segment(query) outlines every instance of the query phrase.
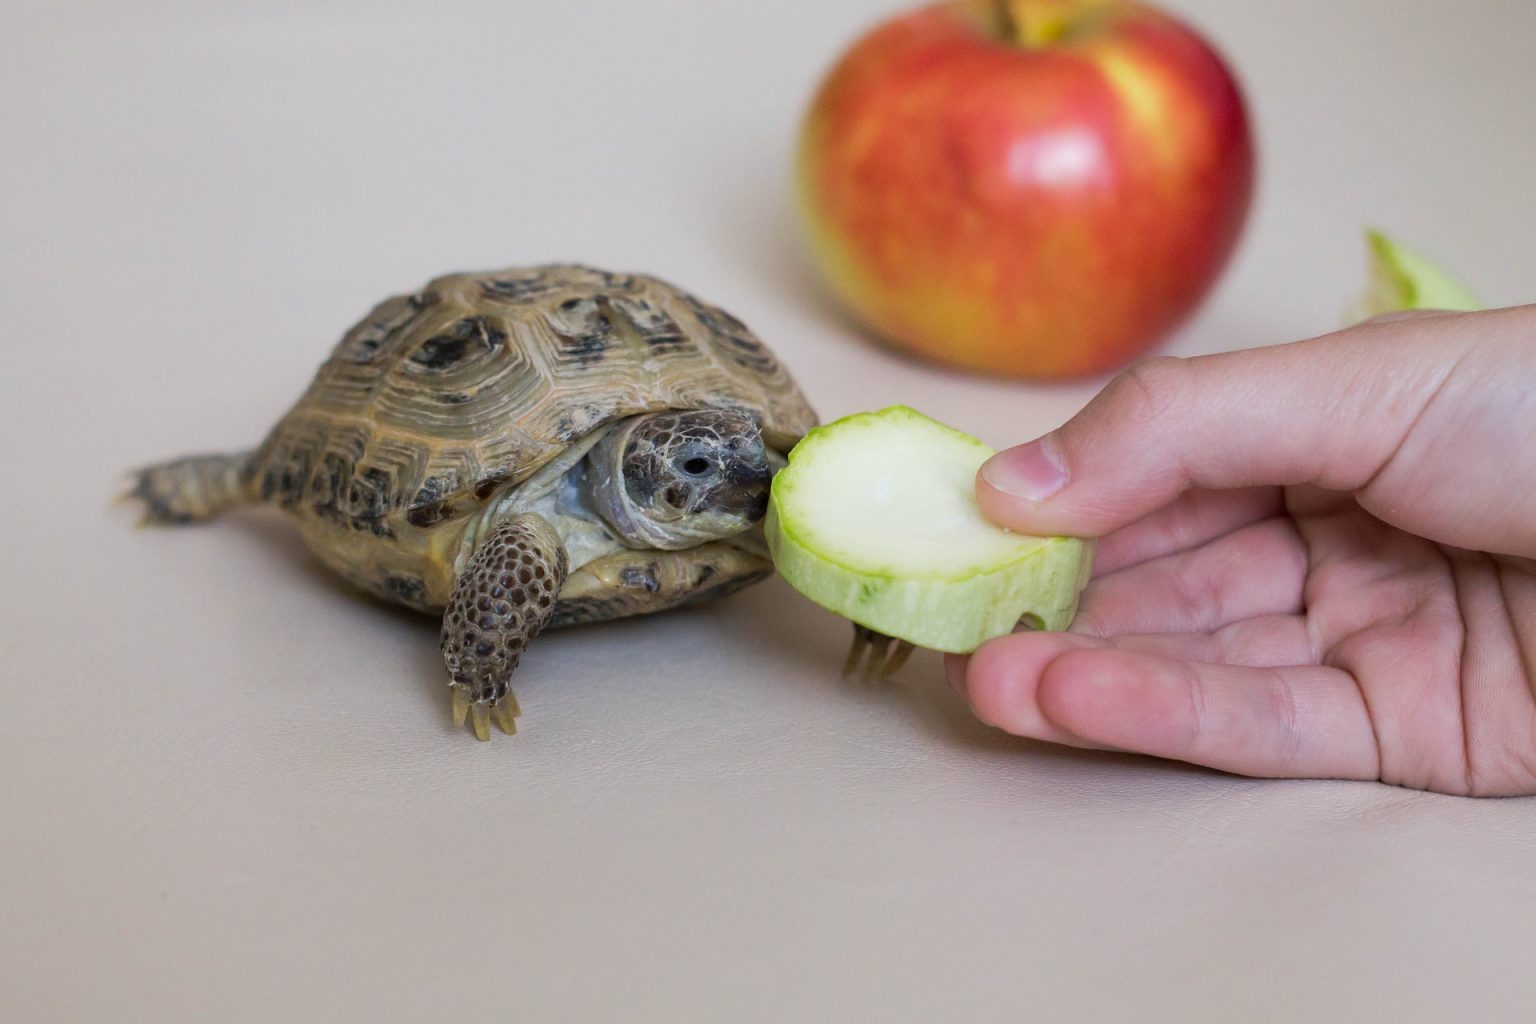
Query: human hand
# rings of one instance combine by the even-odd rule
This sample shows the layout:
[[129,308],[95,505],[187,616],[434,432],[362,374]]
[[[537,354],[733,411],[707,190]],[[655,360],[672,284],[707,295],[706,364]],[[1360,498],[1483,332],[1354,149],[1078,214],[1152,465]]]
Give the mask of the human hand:
[[1254,776],[1368,779],[1455,794],[1501,795],[1536,792],[1536,306],[1467,314],[1401,314],[1295,344],[1196,358],[1151,360],[1123,374],[1058,431],[993,457],[978,475],[977,496],[988,519],[1021,532],[1102,537],[1078,617],[1068,633],[1015,633],[946,663],[951,682],[984,721],[1017,734],[1069,745],[1135,751]]

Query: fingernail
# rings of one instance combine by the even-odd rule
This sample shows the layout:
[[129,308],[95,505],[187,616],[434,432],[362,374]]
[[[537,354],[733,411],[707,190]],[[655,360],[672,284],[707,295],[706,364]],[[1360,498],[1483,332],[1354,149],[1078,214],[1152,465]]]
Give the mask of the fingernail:
[[1068,475],[1062,458],[1050,434],[1038,440],[1003,451],[990,458],[981,468],[981,476],[991,487],[1005,494],[1033,501],[1040,501],[1058,492],[1067,483]]

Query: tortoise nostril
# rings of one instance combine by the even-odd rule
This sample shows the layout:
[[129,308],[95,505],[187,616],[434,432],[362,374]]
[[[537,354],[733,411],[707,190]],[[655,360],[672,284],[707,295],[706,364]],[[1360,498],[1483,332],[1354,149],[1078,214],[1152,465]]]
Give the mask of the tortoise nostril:
[[693,457],[684,461],[681,468],[686,473],[690,475],[697,476],[705,474],[708,470],[710,465],[707,459],[700,457]]

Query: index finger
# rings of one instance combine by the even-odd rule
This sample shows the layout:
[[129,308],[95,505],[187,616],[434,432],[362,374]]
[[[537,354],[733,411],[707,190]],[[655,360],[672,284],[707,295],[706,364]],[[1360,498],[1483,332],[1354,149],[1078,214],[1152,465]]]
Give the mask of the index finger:
[[1366,324],[1337,334],[1290,344],[1186,359],[1163,358],[1146,361],[1120,375],[1071,420],[1042,439],[1000,453],[984,464],[977,478],[977,497],[985,516],[1000,525],[1026,533],[1102,536],[1165,506],[1191,487],[1216,489],[1309,483],[1332,490],[1351,491],[1367,485],[1382,469],[1473,340],[1470,331],[1453,327],[1485,313]]

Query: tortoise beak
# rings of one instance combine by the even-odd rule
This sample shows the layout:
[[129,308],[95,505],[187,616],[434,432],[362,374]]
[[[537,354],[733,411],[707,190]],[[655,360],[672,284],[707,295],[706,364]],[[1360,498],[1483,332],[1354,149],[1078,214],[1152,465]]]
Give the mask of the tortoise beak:
[[755,450],[727,460],[723,467],[724,475],[733,493],[742,497],[741,508],[754,522],[762,519],[767,509],[772,472],[763,446],[758,445]]

